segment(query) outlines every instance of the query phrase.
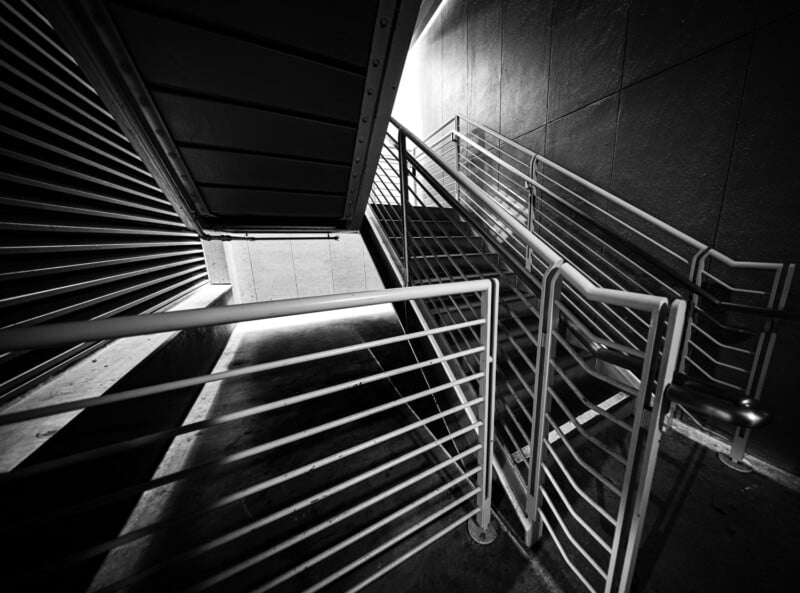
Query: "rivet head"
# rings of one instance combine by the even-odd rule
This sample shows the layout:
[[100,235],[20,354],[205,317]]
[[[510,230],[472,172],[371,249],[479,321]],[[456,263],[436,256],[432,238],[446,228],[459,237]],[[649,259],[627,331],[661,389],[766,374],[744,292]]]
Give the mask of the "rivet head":
[[373,62],[373,66],[376,67],[378,67],[380,64],[380,59],[378,59],[376,58]]
[[388,19],[384,17],[380,19],[380,25],[383,29],[384,28],[388,25]]
[[357,158],[356,157],[355,162],[358,163],[360,162],[360,158]]
[[365,123],[369,120],[368,119],[366,116],[362,118],[362,122]]
[[372,95],[374,91],[372,90],[374,89],[370,88],[366,90],[368,95]]
[[364,137],[360,137],[359,139],[359,143],[363,143],[365,141]]

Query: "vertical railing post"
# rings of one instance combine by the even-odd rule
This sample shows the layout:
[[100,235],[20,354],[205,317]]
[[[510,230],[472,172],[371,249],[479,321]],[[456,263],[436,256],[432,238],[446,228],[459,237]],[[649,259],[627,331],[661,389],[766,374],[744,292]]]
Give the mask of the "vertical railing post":
[[[639,526],[640,514],[645,511],[638,503],[646,505],[646,500],[638,500],[640,495],[650,494],[647,478],[649,452],[653,446],[652,442],[648,450],[648,439],[661,421],[652,414],[647,418],[647,411],[656,399],[653,395],[656,390],[657,375],[656,370],[661,359],[657,348],[659,338],[662,334],[667,306],[665,302],[653,310],[648,321],[649,329],[638,391],[633,402],[633,416],[627,448],[626,463],[616,519],[616,524],[607,574],[605,593],[621,593],[627,589],[626,580],[631,576],[630,565],[626,573],[626,559],[633,550],[628,545]],[[671,344],[664,343],[666,355]]]
[[[635,487],[630,490],[628,503],[631,517],[627,534],[623,534],[623,539],[618,551],[623,557],[618,575],[610,574],[609,589],[615,593],[627,593],[630,588],[644,524],[662,432],[661,427],[663,407],[667,388],[672,382],[674,373],[679,360],[681,345],[681,337],[685,327],[686,303],[679,299],[673,302],[670,308],[656,385],[646,429],[647,433],[640,460]],[[656,316],[657,322],[660,322],[660,316]],[[616,576],[617,582],[612,582]]]
[[[745,392],[746,397],[760,401],[764,384],[777,337],[776,332],[776,320],[767,318],[759,338]],[[727,466],[739,472],[748,473],[752,471],[750,464],[744,460],[751,429],[742,427],[737,427],[734,433],[729,454],[718,453],[719,460]],[[785,307],[794,274],[794,263],[781,268],[777,273],[767,306],[781,310]]]
[[479,438],[481,448],[478,462],[480,469],[478,480],[480,491],[478,495],[478,506],[480,510],[476,520],[481,530],[485,532],[489,527],[491,516],[492,474],[492,464],[494,439],[495,381],[499,287],[498,280],[492,279],[490,288],[481,295],[481,315],[485,322],[481,329],[481,342],[484,348],[480,358],[480,369],[483,374],[479,386],[479,396],[483,399],[478,409],[478,417],[480,421]]
[[[455,154],[455,168],[456,172],[460,172],[460,165],[461,157],[460,153],[461,149],[460,137],[456,134],[452,134],[451,140],[456,143]],[[454,120],[454,126],[455,132],[461,132],[461,119],[459,115],[455,115]],[[460,203],[460,183],[455,183],[455,200]]]
[[[677,371],[685,375],[688,371],[688,360],[691,348],[690,343],[693,326],[697,321],[697,316],[699,297],[698,293],[692,293],[688,301],[680,347],[678,355]],[[688,278],[690,284],[699,288],[702,281],[702,276],[710,248],[704,247],[696,252],[690,262]],[[677,404],[673,402],[670,406],[666,419],[666,424],[668,428],[674,418]]]
[[[526,227],[528,231],[533,232],[534,230],[536,190],[532,182],[524,182],[528,192],[527,222]],[[535,180],[535,171],[537,163],[537,157],[535,154],[531,159],[529,167],[529,176],[531,180]],[[526,245],[526,251],[525,262],[526,270],[530,270],[532,265],[531,256],[531,247]]]
[[526,545],[531,546],[542,537],[542,522],[539,516],[539,508],[541,496],[541,487],[544,481],[543,464],[545,463],[544,442],[548,437],[547,417],[550,401],[548,389],[551,381],[551,362],[555,357],[556,341],[554,336],[557,326],[558,312],[555,305],[560,298],[563,260],[559,259],[543,275],[538,336],[538,344],[536,356],[536,373],[534,386],[533,419],[530,439],[531,461],[529,470],[526,497],[526,514],[530,522],[530,527],[525,535]]
[[398,145],[399,175],[401,198],[403,256],[404,268],[403,272],[404,276],[404,286],[409,286],[409,264],[408,229],[408,180],[406,134],[402,129],[398,131]]

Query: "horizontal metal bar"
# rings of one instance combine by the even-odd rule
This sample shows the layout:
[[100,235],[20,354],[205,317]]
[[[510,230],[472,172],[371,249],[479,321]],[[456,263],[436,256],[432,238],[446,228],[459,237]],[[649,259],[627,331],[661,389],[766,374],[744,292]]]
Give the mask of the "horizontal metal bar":
[[[651,311],[657,310],[667,302],[665,298],[652,295],[615,290],[598,287],[581,273],[577,268],[566,262],[544,242],[529,231],[524,226],[486,196],[482,190],[460,173],[454,171],[432,152],[426,151],[438,165],[456,180],[488,209],[504,222],[522,241],[551,265],[560,265],[564,279],[589,298],[615,305],[624,306]],[[415,135],[403,128],[407,138],[425,150],[427,149]],[[413,164],[417,163],[409,157]]]
[[[65,557],[53,565],[47,567],[47,570],[58,568],[78,562],[121,546],[126,545],[166,528],[175,526],[182,522],[235,503],[246,498],[265,491],[275,486],[346,458],[458,412],[465,410],[474,403],[467,403],[450,408],[354,446],[308,463],[304,465],[223,497],[201,509],[174,516],[167,520],[128,531],[113,539]],[[474,430],[475,424],[452,433],[451,438],[455,438]]]
[[[311,528],[305,530],[288,538],[256,555],[227,568],[223,571],[188,588],[184,593],[194,593],[218,584],[247,569],[257,565],[286,549],[384,500],[442,469],[440,463],[435,471],[431,468],[367,499]],[[398,517],[411,508],[418,506],[444,492],[454,485],[479,472],[479,468],[475,468],[467,474],[458,477],[398,511],[388,516],[392,518]],[[351,537],[333,546],[318,556],[325,554],[329,555],[347,546],[343,543],[357,541]],[[385,518],[359,532],[362,536],[378,529],[390,521]],[[289,577],[282,578],[286,573],[262,586],[267,591]],[[481,491],[477,488],[469,494],[462,497],[461,503]],[[312,565],[307,560],[297,572],[301,572]]]
[[[97,458],[188,433],[217,426],[279,409],[348,389],[395,376],[458,358],[460,353],[454,353],[396,369],[341,383],[269,403],[251,407],[247,409],[157,432],[94,449],[84,451],[50,461],[28,466],[6,474],[0,474],[0,484],[15,482],[43,472],[61,468],[77,463]],[[479,374],[468,377],[463,377],[457,380],[467,382],[479,379]],[[454,386],[456,383],[438,385],[436,389],[443,389]]]
[[[514,142],[503,138],[503,141],[511,145],[522,152],[536,158],[537,162],[541,162],[577,182],[618,206],[634,214],[673,236],[678,238],[697,249],[704,249],[705,245],[688,235],[663,222],[659,219],[638,208],[583,178],[560,166],[545,157],[526,148]],[[481,125],[464,118],[472,125],[476,125],[495,136],[496,133]]]
[[117,211],[103,209],[71,206],[40,200],[31,200],[7,197],[0,197],[0,204],[5,206],[33,210],[71,214],[85,217],[89,217],[128,221],[159,226],[176,227],[182,229],[186,227],[178,220],[166,220],[131,214],[127,214]]
[[608,554],[612,554],[612,546],[604,540],[602,536],[591,527],[589,525],[571,505],[547,466],[544,464],[543,469],[549,481],[542,484],[543,492],[545,487],[549,488],[551,485],[556,492],[562,503],[571,515]]
[[[580,433],[582,437],[593,444],[602,451],[623,465],[627,464],[624,457],[612,450],[598,439],[590,434],[583,428],[582,423],[577,420],[569,408],[561,399],[555,390],[550,385],[547,388],[549,394],[568,418],[566,425],[571,426]],[[562,438],[563,429],[565,425],[559,426],[558,437]]]
[[[465,382],[465,379],[459,379],[429,389],[325,423],[228,455],[141,483],[129,486],[97,498],[81,502],[57,511],[40,515],[33,519],[17,525],[14,528],[50,521],[55,517],[68,516],[129,495],[140,494],[158,487],[210,469],[225,467],[249,458],[257,456],[272,450],[339,427],[389,410],[423,398]],[[483,398],[478,397],[468,402],[471,406],[482,402]],[[479,379],[483,374],[477,373]],[[475,376],[468,379],[475,380]]]
[[256,303],[161,313],[155,315],[118,317],[111,319],[88,322],[79,321],[48,325],[46,332],[42,327],[30,328],[17,328],[0,331],[0,351],[24,350],[49,347],[76,342],[109,339],[169,331],[294,315],[305,313],[318,312],[450,295],[465,292],[484,292],[490,290],[491,280],[473,280],[436,285],[419,286],[355,293],[298,298]]
[[104,243],[100,242],[88,243],[69,243],[37,244],[33,243],[24,245],[0,245],[0,254],[7,254],[12,255],[23,254],[61,252],[80,252],[110,250],[162,248],[172,248],[184,246],[198,247],[201,243],[197,240],[177,240],[173,241],[142,241],[115,243]]
[[[139,291],[145,288],[164,283],[188,274],[196,273],[193,278],[207,277],[206,265],[201,264],[170,274],[162,275],[150,280],[136,284],[129,285],[114,291],[104,292],[93,298],[86,299],[69,304],[57,309],[46,311],[27,318],[16,320],[10,326],[0,330],[0,341],[4,340],[3,335],[7,332],[13,332],[26,330],[33,331],[44,327],[51,328],[62,324],[39,325],[35,327],[30,327],[45,321],[72,313],[118,297]],[[97,340],[70,340],[56,345],[68,345],[78,341],[83,342]],[[88,321],[68,323],[102,323],[106,320],[100,321]],[[177,283],[173,282],[166,288],[171,288],[180,284],[183,280]],[[125,310],[129,308],[126,303],[119,310]],[[139,319],[145,319],[150,316],[142,315]],[[151,295],[146,295],[142,300],[147,300]],[[26,351],[30,348],[22,348]]]
[[578,464],[581,467],[591,475],[599,482],[605,486],[614,493],[617,497],[622,498],[622,493],[619,487],[612,483],[610,479],[603,476],[598,470],[594,468],[578,454],[561,431],[558,424],[549,413],[545,413],[545,417],[552,428],[557,433],[560,438],[560,442],[562,442],[573,458]]
[[540,516],[544,525],[550,533],[553,541],[561,554],[562,558],[585,587],[592,593],[597,593],[597,591],[590,583],[579,569],[575,565],[570,558],[563,546],[560,540],[555,533],[546,516],[540,509]]
[[138,199],[143,199],[151,202],[168,205],[169,203],[166,199],[152,193],[147,193],[135,188],[125,185],[118,184],[107,180],[103,177],[93,176],[74,168],[65,167],[57,164],[52,160],[45,160],[22,152],[18,150],[9,150],[5,148],[0,148],[0,154],[13,160],[20,161],[43,168],[46,171],[55,171],[76,179],[96,184],[134,196]]
[[67,99],[64,95],[57,92],[27,75],[4,60],[0,60],[0,65],[5,70],[41,91],[62,104],[96,124],[126,144],[128,141],[124,135],[113,127],[113,119],[107,117],[107,121],[102,121]]
[[88,258],[78,262],[53,265],[49,265],[45,262],[31,264],[31,267],[0,272],[0,281],[16,280],[78,270],[91,269],[110,266],[118,266],[136,262],[196,255],[203,253],[199,244],[192,249],[186,249],[179,251],[160,251],[155,253],[143,255],[136,255],[132,254],[127,257],[102,257],[98,259]]
[[[0,426],[22,422],[68,412],[115,404],[171,391],[175,391],[210,383],[268,371],[290,366],[406,341],[417,338],[481,324],[485,321],[481,319],[459,324],[384,338],[370,342],[356,344],[240,368],[113,393],[101,397],[83,398],[64,403],[38,407],[32,409],[0,415]],[[476,347],[473,352],[462,352],[449,354],[447,359],[441,357],[424,361],[339,384],[341,389],[352,387],[433,365],[455,358],[482,351],[483,347]],[[312,398],[307,396],[316,392],[310,392],[260,406],[265,411],[294,404]],[[233,414],[241,414],[247,411],[241,411]],[[331,385],[322,389],[332,389]],[[209,419],[205,423],[212,424]]]
[[[44,288],[40,290],[0,298],[0,309],[23,303],[27,303],[68,293],[123,280],[179,267],[187,266],[205,261],[202,255],[200,256],[152,266],[139,268],[126,272],[103,276],[69,284]],[[25,283],[20,287],[25,289]]]
[[[140,157],[119,142],[120,138],[116,141],[101,134],[84,125],[71,117],[64,111],[57,111],[52,108],[21,89],[11,86],[0,80],[0,88],[14,94],[28,105],[47,113],[51,116],[57,118],[62,122],[68,124],[113,149],[128,157],[133,161],[126,166],[135,166],[143,172],[149,174],[143,166]],[[123,136],[121,140],[126,141]]]
[[560,514],[551,500],[546,490],[542,489],[543,498],[552,512],[555,519],[562,531],[573,546],[590,565],[603,579],[607,579],[607,573],[602,569],[594,558],[578,542],[572,534],[567,528],[562,519]]
[[[411,527],[345,566],[313,586],[304,590],[303,593],[315,593],[359,566],[363,564],[444,515],[458,507],[460,503],[454,502],[420,521]],[[413,548],[413,549],[382,568],[355,587],[349,589],[347,593],[353,593],[361,589],[401,563],[460,525],[466,522],[481,510],[475,509],[468,514],[449,524],[434,535],[428,538]],[[262,593],[260,589],[256,589],[253,593]]]
[[690,338],[687,343],[691,345],[694,349],[704,355],[707,360],[720,367],[726,368],[736,372],[744,373],[748,373],[748,370],[737,366],[719,361],[697,344]]
[[[210,541],[185,551],[124,580],[102,589],[98,593],[115,591],[179,561],[189,559],[247,535],[272,523],[299,511],[405,462],[437,446],[451,437],[444,437],[373,468],[354,477],[307,497],[300,501],[252,522],[233,531],[217,537]],[[395,486],[392,494],[455,463],[455,457],[439,463]],[[471,449],[462,453],[456,457],[463,458],[479,450],[481,445],[477,445]],[[190,588],[187,592],[205,588],[201,582],[198,586]],[[380,498],[371,503],[379,502]],[[226,571],[224,578],[229,576]]]
[[610,515],[607,511],[594,500],[582,489],[577,484],[567,470],[560,458],[556,453],[552,445],[545,438],[542,442],[560,469],[575,492],[582,498],[604,518],[613,526],[616,527],[617,523],[615,518]]
[[477,509],[460,519],[454,521],[401,556],[388,564],[384,566],[357,585],[349,589],[346,593],[355,593],[361,590],[421,551],[469,520],[481,511]]
[[[460,476],[431,492],[374,523],[362,530],[307,560],[299,565],[264,584],[258,591],[266,591],[297,575],[366,536],[428,501],[445,492],[453,486],[479,472],[480,468],[476,468]],[[479,492],[480,488],[476,488],[459,498],[459,504],[468,500]]]
[[761,290],[746,289],[732,286],[706,270],[702,270],[701,274],[706,277],[711,279],[715,282],[727,289],[733,292],[737,292],[741,293],[757,295],[762,296],[769,296],[769,292]]

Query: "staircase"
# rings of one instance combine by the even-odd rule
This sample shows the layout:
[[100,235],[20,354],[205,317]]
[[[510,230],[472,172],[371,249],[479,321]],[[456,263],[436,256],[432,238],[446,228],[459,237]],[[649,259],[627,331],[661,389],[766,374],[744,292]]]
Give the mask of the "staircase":
[[[44,590],[57,581],[62,591],[382,591],[388,572],[471,522],[476,533],[486,533],[491,510],[491,424],[493,366],[488,337],[493,335],[493,284],[483,281],[193,310],[48,327],[47,333],[23,328],[0,333],[0,349],[48,347],[58,343],[174,330],[187,327],[239,323],[211,373],[151,385],[155,372],[113,387],[105,395],[59,402],[56,393],[48,405],[25,406],[0,414],[0,426],[11,444],[20,435],[39,430],[56,414],[80,412],[51,439],[45,437],[36,452],[0,477],[4,535],[16,543],[7,558],[4,580],[13,590]],[[462,293],[478,299],[478,316],[464,317],[456,328],[479,330],[479,340],[443,356],[431,351],[427,338],[454,330],[446,323],[430,330],[407,331],[397,314],[410,301],[459,299]],[[444,365],[460,358],[472,372],[453,381]],[[458,402],[452,391],[463,386],[470,394],[468,401]],[[323,318],[292,315],[333,311]]]
[[[375,257],[383,260],[388,282],[411,286],[489,277],[499,282],[495,472],[507,496],[499,505],[529,545],[541,540],[563,564],[565,582],[590,591],[627,591],[630,587],[666,406],[671,417],[683,411],[734,427],[733,455],[750,430],[766,422],[768,414],[756,401],[770,359],[763,346],[774,339],[775,324],[763,320],[780,318],[793,271],[792,265],[733,261],[562,168],[468,119],[456,116],[424,143],[395,121],[387,136],[373,185],[367,219]],[[457,322],[477,312],[478,303],[467,295],[431,300],[415,309],[423,326]],[[444,353],[476,343],[477,333],[466,329],[433,338],[437,349]],[[475,370],[464,361],[447,365],[456,378]],[[742,326],[741,315],[756,316],[756,322]],[[731,370],[747,375],[729,379]]]

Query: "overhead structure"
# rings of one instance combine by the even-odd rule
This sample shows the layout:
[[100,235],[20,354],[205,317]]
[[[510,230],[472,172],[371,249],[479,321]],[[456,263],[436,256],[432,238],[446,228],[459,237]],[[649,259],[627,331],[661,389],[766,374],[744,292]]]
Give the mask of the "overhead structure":
[[378,158],[419,9],[419,0],[357,0],[340,3],[317,0],[303,3],[199,0],[178,0],[165,3],[152,0],[43,0],[41,5],[161,187],[189,226],[201,234],[232,231],[357,229],[361,223]]

